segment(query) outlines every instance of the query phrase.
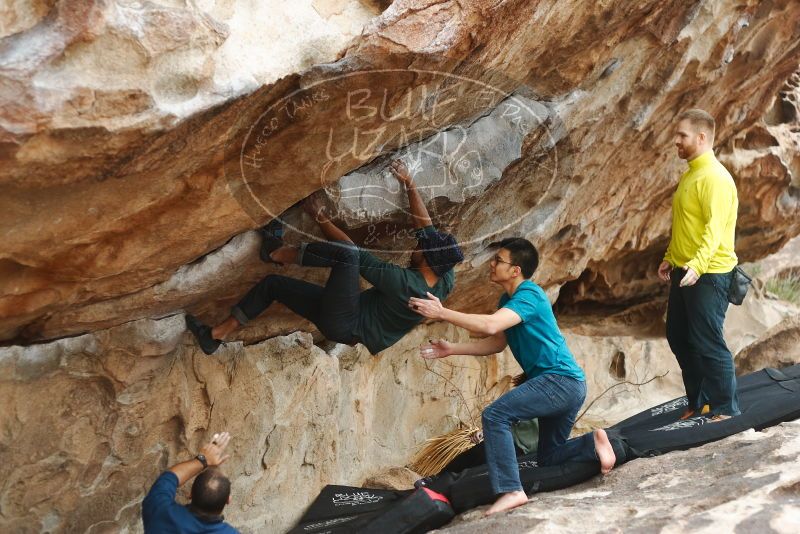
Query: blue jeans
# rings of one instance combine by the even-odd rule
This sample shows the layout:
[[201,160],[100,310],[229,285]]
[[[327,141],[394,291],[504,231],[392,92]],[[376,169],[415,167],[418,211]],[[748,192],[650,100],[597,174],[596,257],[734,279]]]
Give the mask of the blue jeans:
[[[594,443],[594,436],[591,431],[578,437],[570,439],[560,446],[549,455],[546,464],[540,463],[538,465],[547,466],[561,465],[569,461],[578,462],[597,462],[599,460]],[[615,452],[619,458],[616,448]],[[612,449],[614,444],[612,439]]]
[[[543,466],[552,466],[565,464],[567,462],[599,462],[594,442],[594,432],[590,432],[569,440],[555,449],[547,458],[546,463],[539,463]],[[620,437],[609,430],[607,436],[614,452],[616,457],[615,465],[619,465],[627,460],[627,450],[630,450]]]
[[723,326],[728,304],[727,295],[733,273],[708,273],[701,275],[694,286],[679,287],[680,280],[686,272],[682,268],[672,270],[667,317],[666,334],[671,350],[675,355],[681,369],[689,408],[697,410],[708,402],[712,414],[739,415],[734,362],[723,336]]
[[586,396],[586,383],[570,377],[553,374],[544,374],[532,378],[497,399],[483,411],[482,420],[490,482],[495,494],[522,490],[511,428],[512,423],[538,418],[539,425],[538,460],[541,465],[546,465],[550,455],[561,445],[567,441],[578,411]]
[[279,275],[268,275],[250,290],[230,312],[242,325],[259,316],[276,299],[297,314],[311,321],[328,340],[348,344],[353,342],[360,311],[360,294],[359,251],[353,243],[344,241],[306,243],[300,249],[299,263],[304,266],[332,268],[324,287],[311,283]]

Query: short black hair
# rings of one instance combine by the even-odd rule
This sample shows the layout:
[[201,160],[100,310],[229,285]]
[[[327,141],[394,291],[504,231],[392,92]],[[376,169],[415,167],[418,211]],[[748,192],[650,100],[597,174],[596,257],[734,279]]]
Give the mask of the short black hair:
[[194,481],[191,490],[191,504],[193,508],[203,513],[212,514],[221,514],[228,501],[230,494],[230,480],[223,474],[221,470],[215,467],[209,467],[197,476]]
[[523,277],[527,279],[531,278],[538,267],[539,261],[539,255],[535,246],[529,240],[519,237],[509,237],[490,244],[490,248],[505,249],[509,251],[512,265],[520,266]]
[[456,265],[464,260],[463,254],[454,236],[446,232],[442,232],[434,230],[430,226],[417,231],[418,246],[422,246],[421,247],[425,260],[437,276],[442,277]]

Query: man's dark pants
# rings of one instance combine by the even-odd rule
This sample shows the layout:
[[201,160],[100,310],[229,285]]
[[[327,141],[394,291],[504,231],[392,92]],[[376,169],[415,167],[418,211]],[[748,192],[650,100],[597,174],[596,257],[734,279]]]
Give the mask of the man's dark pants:
[[680,287],[680,281],[686,272],[681,267],[672,270],[667,316],[666,335],[671,349],[676,357],[682,372],[689,408],[698,410],[706,403],[710,405],[712,414],[739,415],[734,362],[723,336],[723,326],[728,304],[727,295],[731,280],[731,273],[708,273],[701,275],[693,286]]
[[332,268],[325,287],[300,280],[278,275],[268,275],[250,290],[232,310],[232,314],[242,325],[255,318],[268,308],[273,301],[277,300],[299,315],[313,322],[327,339],[341,343],[351,343],[354,339],[354,331],[358,322],[360,297],[359,251],[353,243],[345,241],[306,243],[300,249],[299,263],[304,266]]

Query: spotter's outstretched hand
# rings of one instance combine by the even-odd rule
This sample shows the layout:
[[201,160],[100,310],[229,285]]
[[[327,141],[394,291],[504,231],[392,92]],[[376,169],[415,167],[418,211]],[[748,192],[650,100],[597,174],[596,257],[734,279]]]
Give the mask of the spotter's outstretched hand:
[[230,455],[224,455],[224,451],[230,441],[231,437],[228,432],[224,432],[220,433],[214,434],[211,441],[200,449],[200,452],[205,456],[209,466],[216,466],[220,465],[229,459]]
[[427,299],[412,297],[409,300],[408,306],[415,312],[428,318],[437,319],[441,319],[444,309],[439,298],[427,291]]
[[420,346],[420,355],[425,359],[435,359],[447,357],[452,354],[452,344],[446,340],[440,339],[435,341],[431,340],[428,344]]

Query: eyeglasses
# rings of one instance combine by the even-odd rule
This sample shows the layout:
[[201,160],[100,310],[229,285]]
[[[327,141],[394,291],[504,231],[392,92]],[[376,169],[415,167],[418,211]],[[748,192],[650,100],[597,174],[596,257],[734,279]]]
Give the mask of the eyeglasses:
[[500,263],[504,263],[510,265],[514,265],[514,264],[508,261],[503,260],[499,255],[495,255],[490,261],[494,262],[495,264]]

